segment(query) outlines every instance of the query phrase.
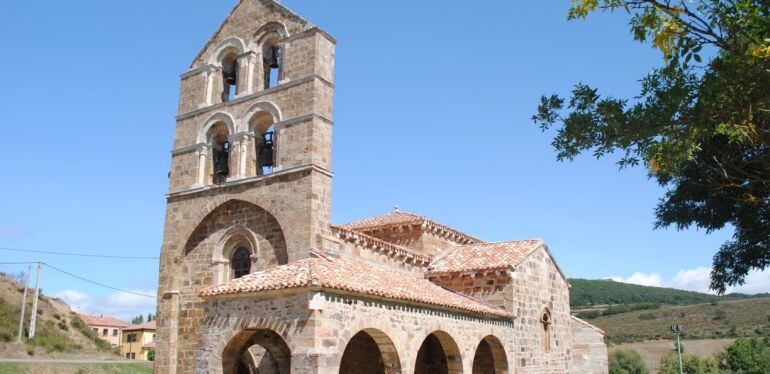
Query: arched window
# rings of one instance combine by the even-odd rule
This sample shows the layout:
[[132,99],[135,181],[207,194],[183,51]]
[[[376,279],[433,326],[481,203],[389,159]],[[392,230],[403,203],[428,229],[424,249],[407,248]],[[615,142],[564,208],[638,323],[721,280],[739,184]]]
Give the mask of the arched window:
[[551,336],[550,326],[552,323],[551,319],[550,312],[546,309],[543,313],[540,321],[542,330],[541,344],[543,352],[550,352],[551,348]]
[[233,50],[228,50],[221,60],[223,84],[223,90],[221,94],[221,99],[223,103],[234,99],[237,92],[238,70],[237,53]]
[[231,271],[232,273],[232,278],[234,279],[242,277],[250,273],[251,267],[251,255],[249,250],[243,247],[238,247],[234,252],[230,260]]
[[263,131],[255,130],[257,164],[257,175],[267,175],[271,173],[275,163],[275,134],[274,127],[272,125]]
[[282,49],[278,43],[278,38],[271,38],[264,43],[262,49],[264,76],[264,89],[275,87],[281,79],[281,69],[283,60]]

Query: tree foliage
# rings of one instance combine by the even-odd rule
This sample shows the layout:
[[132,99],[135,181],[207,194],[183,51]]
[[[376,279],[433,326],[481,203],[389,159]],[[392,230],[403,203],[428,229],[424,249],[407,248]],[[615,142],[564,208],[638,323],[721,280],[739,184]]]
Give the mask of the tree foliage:
[[763,341],[755,338],[750,339],[739,339],[734,343],[726,348],[727,352],[725,362],[727,368],[732,372],[752,374],[770,373],[770,347],[767,341]]
[[646,374],[650,372],[643,360],[637,351],[628,349],[618,349],[609,354],[609,374]]
[[656,209],[656,227],[674,226],[681,230],[694,226],[710,232],[727,227],[734,228],[734,238],[722,245],[714,259],[711,288],[721,293],[730,285],[742,284],[749,270],[770,266],[770,83],[770,3],[766,0],[574,0],[568,19],[583,19],[596,10],[626,11],[631,18],[630,29],[635,40],[650,43],[663,53],[663,63],[641,79],[640,94],[631,100],[602,96],[597,89],[581,83],[576,85],[568,100],[557,95],[544,96],[533,119],[544,130],[553,128],[557,130],[553,143],[559,160],[569,160],[585,152],[592,152],[594,156],[620,155],[619,167],[644,165],[651,177],[667,190]]

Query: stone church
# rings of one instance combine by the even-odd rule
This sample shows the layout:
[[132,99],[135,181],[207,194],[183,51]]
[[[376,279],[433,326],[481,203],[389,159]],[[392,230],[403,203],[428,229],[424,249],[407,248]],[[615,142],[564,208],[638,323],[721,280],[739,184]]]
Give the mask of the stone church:
[[159,275],[158,330],[155,373],[606,373],[608,355],[601,330],[570,315],[568,281],[543,240],[488,242],[420,215],[397,210],[380,216],[340,225],[330,223],[335,38],[273,0],[240,0],[182,76]]

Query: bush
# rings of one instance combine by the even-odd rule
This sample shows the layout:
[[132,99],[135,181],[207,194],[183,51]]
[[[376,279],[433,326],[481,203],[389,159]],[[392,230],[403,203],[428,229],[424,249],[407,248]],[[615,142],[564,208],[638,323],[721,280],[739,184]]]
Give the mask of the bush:
[[148,352],[147,356],[147,360],[150,361],[154,361],[155,357],[155,351],[154,349],[150,349]]
[[[682,363],[684,373],[689,374],[718,374],[723,373],[719,366],[719,362],[714,358],[710,358],[702,359],[693,355],[683,355]],[[674,352],[667,353],[661,358],[659,370],[660,374],[680,374],[679,368],[678,355]]]
[[727,354],[725,360],[727,367],[733,372],[752,374],[770,373],[770,348],[767,343],[755,338],[749,339],[739,339],[734,343],[726,348]]
[[638,316],[638,318],[641,320],[653,320],[657,318],[657,314],[655,313],[643,313]]
[[720,309],[718,310],[717,310],[713,319],[716,320],[723,320],[727,318],[727,314],[724,310]]
[[593,319],[598,317],[601,316],[601,312],[594,310],[588,310],[590,311],[585,311],[577,313],[576,316],[579,318],[587,320],[589,319]]
[[609,374],[646,374],[650,372],[638,352],[634,350],[628,350],[620,349],[613,352],[609,355]]

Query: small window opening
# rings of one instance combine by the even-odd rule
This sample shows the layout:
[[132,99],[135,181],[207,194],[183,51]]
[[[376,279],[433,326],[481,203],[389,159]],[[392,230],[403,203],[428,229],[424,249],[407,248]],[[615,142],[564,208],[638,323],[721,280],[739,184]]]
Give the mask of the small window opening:
[[237,93],[237,82],[238,68],[237,57],[235,53],[230,53],[223,58],[222,63],[223,86],[222,101],[225,102],[233,100]]
[[274,87],[279,83],[280,68],[282,64],[281,48],[277,45],[273,45],[266,48],[263,53],[264,57],[264,62],[263,60],[265,77],[264,76],[265,89]]
[[551,348],[550,327],[551,323],[550,316],[547,310],[543,315],[541,319],[542,329],[542,348],[543,352],[549,352]]
[[275,135],[274,126],[270,126],[266,131],[260,134],[257,134],[257,163],[258,175],[267,175],[272,173],[275,162]]
[[233,279],[239,278],[244,276],[250,273],[251,266],[251,262],[250,253],[247,249],[243,247],[239,247],[234,253],[230,261],[233,277]]

